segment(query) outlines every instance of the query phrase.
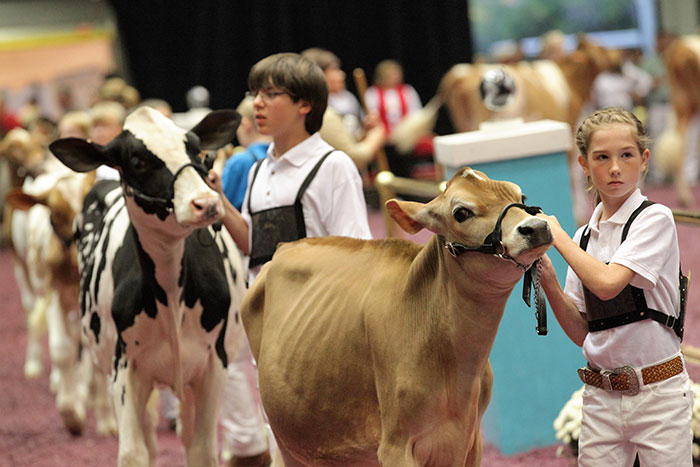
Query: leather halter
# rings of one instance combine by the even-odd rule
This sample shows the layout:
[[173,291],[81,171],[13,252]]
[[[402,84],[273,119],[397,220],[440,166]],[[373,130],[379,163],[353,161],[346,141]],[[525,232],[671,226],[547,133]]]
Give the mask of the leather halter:
[[[520,203],[511,203],[502,210],[491,233],[487,236],[482,245],[472,247],[456,242],[445,242],[445,247],[452,256],[456,257],[465,252],[476,252],[493,255],[505,260],[515,263],[519,270],[524,271],[523,290],[522,298],[528,306],[531,306],[531,287],[535,289],[535,303],[536,331],[538,335],[547,335],[546,299],[540,283],[541,259],[536,260],[533,264],[526,266],[519,263],[513,258],[505,254],[505,249],[502,243],[502,231],[501,224],[508,210],[513,207],[520,208],[532,215],[542,212],[541,208],[536,206],[530,206]],[[535,263],[537,267],[532,267]]]
[[465,252],[476,252],[494,255],[498,257],[515,263],[517,267],[525,272],[530,266],[526,266],[519,263],[513,258],[505,254],[505,249],[502,242],[502,229],[501,224],[508,210],[513,207],[520,208],[532,215],[542,212],[540,207],[534,206],[530,206],[520,203],[511,203],[504,207],[499,216],[492,232],[487,236],[482,244],[478,246],[469,246],[456,242],[449,242],[445,241],[445,247],[452,256],[456,257]]
[[[171,214],[174,210],[173,200],[160,197],[155,197],[148,195],[137,189],[125,183],[124,179],[122,177],[121,184],[125,195],[139,199],[164,210]],[[170,187],[173,194],[174,192],[174,185],[178,177],[186,167],[193,167],[203,179],[206,179],[209,170],[207,166],[209,161],[208,156],[204,163],[192,161],[181,166],[175,173]],[[213,159],[211,161],[213,165]]]

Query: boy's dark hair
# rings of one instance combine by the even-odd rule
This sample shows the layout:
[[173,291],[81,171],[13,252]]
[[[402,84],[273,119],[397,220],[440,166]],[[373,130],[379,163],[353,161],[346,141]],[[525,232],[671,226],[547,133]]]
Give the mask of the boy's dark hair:
[[288,93],[294,102],[304,100],[310,104],[312,110],[306,115],[305,128],[309,135],[317,132],[321,127],[328,100],[329,91],[324,74],[318,65],[310,60],[295,53],[277,53],[269,56],[261,60],[254,65],[249,73],[248,82],[249,89],[254,92],[271,88],[277,88]]

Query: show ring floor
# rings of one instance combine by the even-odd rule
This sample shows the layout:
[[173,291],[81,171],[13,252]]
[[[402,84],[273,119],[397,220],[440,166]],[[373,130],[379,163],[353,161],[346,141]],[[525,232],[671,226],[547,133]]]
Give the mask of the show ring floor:
[[[23,313],[13,273],[11,251],[0,249],[0,301],[3,307],[2,325],[0,329],[0,354],[4,356],[0,369],[0,467],[91,467],[98,464],[116,465],[117,453],[117,438],[100,438],[95,431],[94,419],[89,411],[86,429],[81,437],[73,437],[67,432],[54,405],[54,398],[49,389],[48,370],[37,380],[27,381],[22,374],[26,336]],[[552,429],[552,444],[509,456],[504,456],[495,447],[486,445],[482,462],[483,467],[568,467],[576,465],[575,459],[567,455],[557,456],[559,446]],[[162,419],[158,429],[159,452],[157,466],[162,467],[178,467],[186,465],[181,442]],[[700,274],[700,227],[678,224],[683,270]],[[691,279],[686,322],[685,343],[700,347],[700,287]],[[649,198],[673,208],[678,207],[672,189],[668,187],[647,187],[643,191]],[[370,224],[375,238],[384,237],[384,225],[380,212],[370,211]],[[690,364],[688,368],[692,379],[700,382],[700,366]],[[404,235],[419,243],[424,243],[430,235],[422,232],[414,236]],[[695,197],[700,200],[700,186],[694,189]],[[571,362],[571,371],[575,371],[579,362]]]

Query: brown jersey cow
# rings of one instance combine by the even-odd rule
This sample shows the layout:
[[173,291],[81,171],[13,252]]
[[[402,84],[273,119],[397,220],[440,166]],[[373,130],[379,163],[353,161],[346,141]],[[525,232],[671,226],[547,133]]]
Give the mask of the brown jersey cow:
[[[444,192],[428,204],[393,200],[387,202],[390,213],[403,229],[413,233],[427,227],[435,235],[422,247],[405,240],[361,240],[339,237],[311,238],[281,245],[272,260],[265,265],[243,301],[242,317],[259,370],[261,397],[286,466],[336,465],[341,466],[478,466],[481,458],[480,421],[491,396],[492,374],[488,358],[508,297],[528,266],[545,253],[553,238],[545,221],[521,209],[521,188],[510,182],[490,180],[485,174],[465,167],[452,178]],[[502,256],[468,250],[481,244],[498,224],[502,227]]]

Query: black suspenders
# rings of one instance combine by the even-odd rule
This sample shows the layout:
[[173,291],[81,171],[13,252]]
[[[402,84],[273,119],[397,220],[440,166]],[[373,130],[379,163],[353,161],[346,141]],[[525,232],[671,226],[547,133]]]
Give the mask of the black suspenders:
[[[645,299],[643,290],[629,284],[613,299],[605,301],[599,299],[584,286],[584,292],[587,306],[593,306],[599,308],[617,309],[625,307],[625,303],[633,303],[633,311],[618,314],[598,319],[588,319],[589,331],[598,331],[615,327],[649,318],[673,329],[677,336],[682,340],[684,330],[683,326],[688,284],[688,278],[684,277],[679,267],[680,311],[678,318],[666,314],[648,307]],[[621,237],[621,244],[626,239],[631,225],[635,218],[645,209],[655,203],[645,200],[638,206],[624,225]],[[587,225],[578,244],[585,252],[590,238],[590,230]],[[587,312],[587,319],[591,313]]]

